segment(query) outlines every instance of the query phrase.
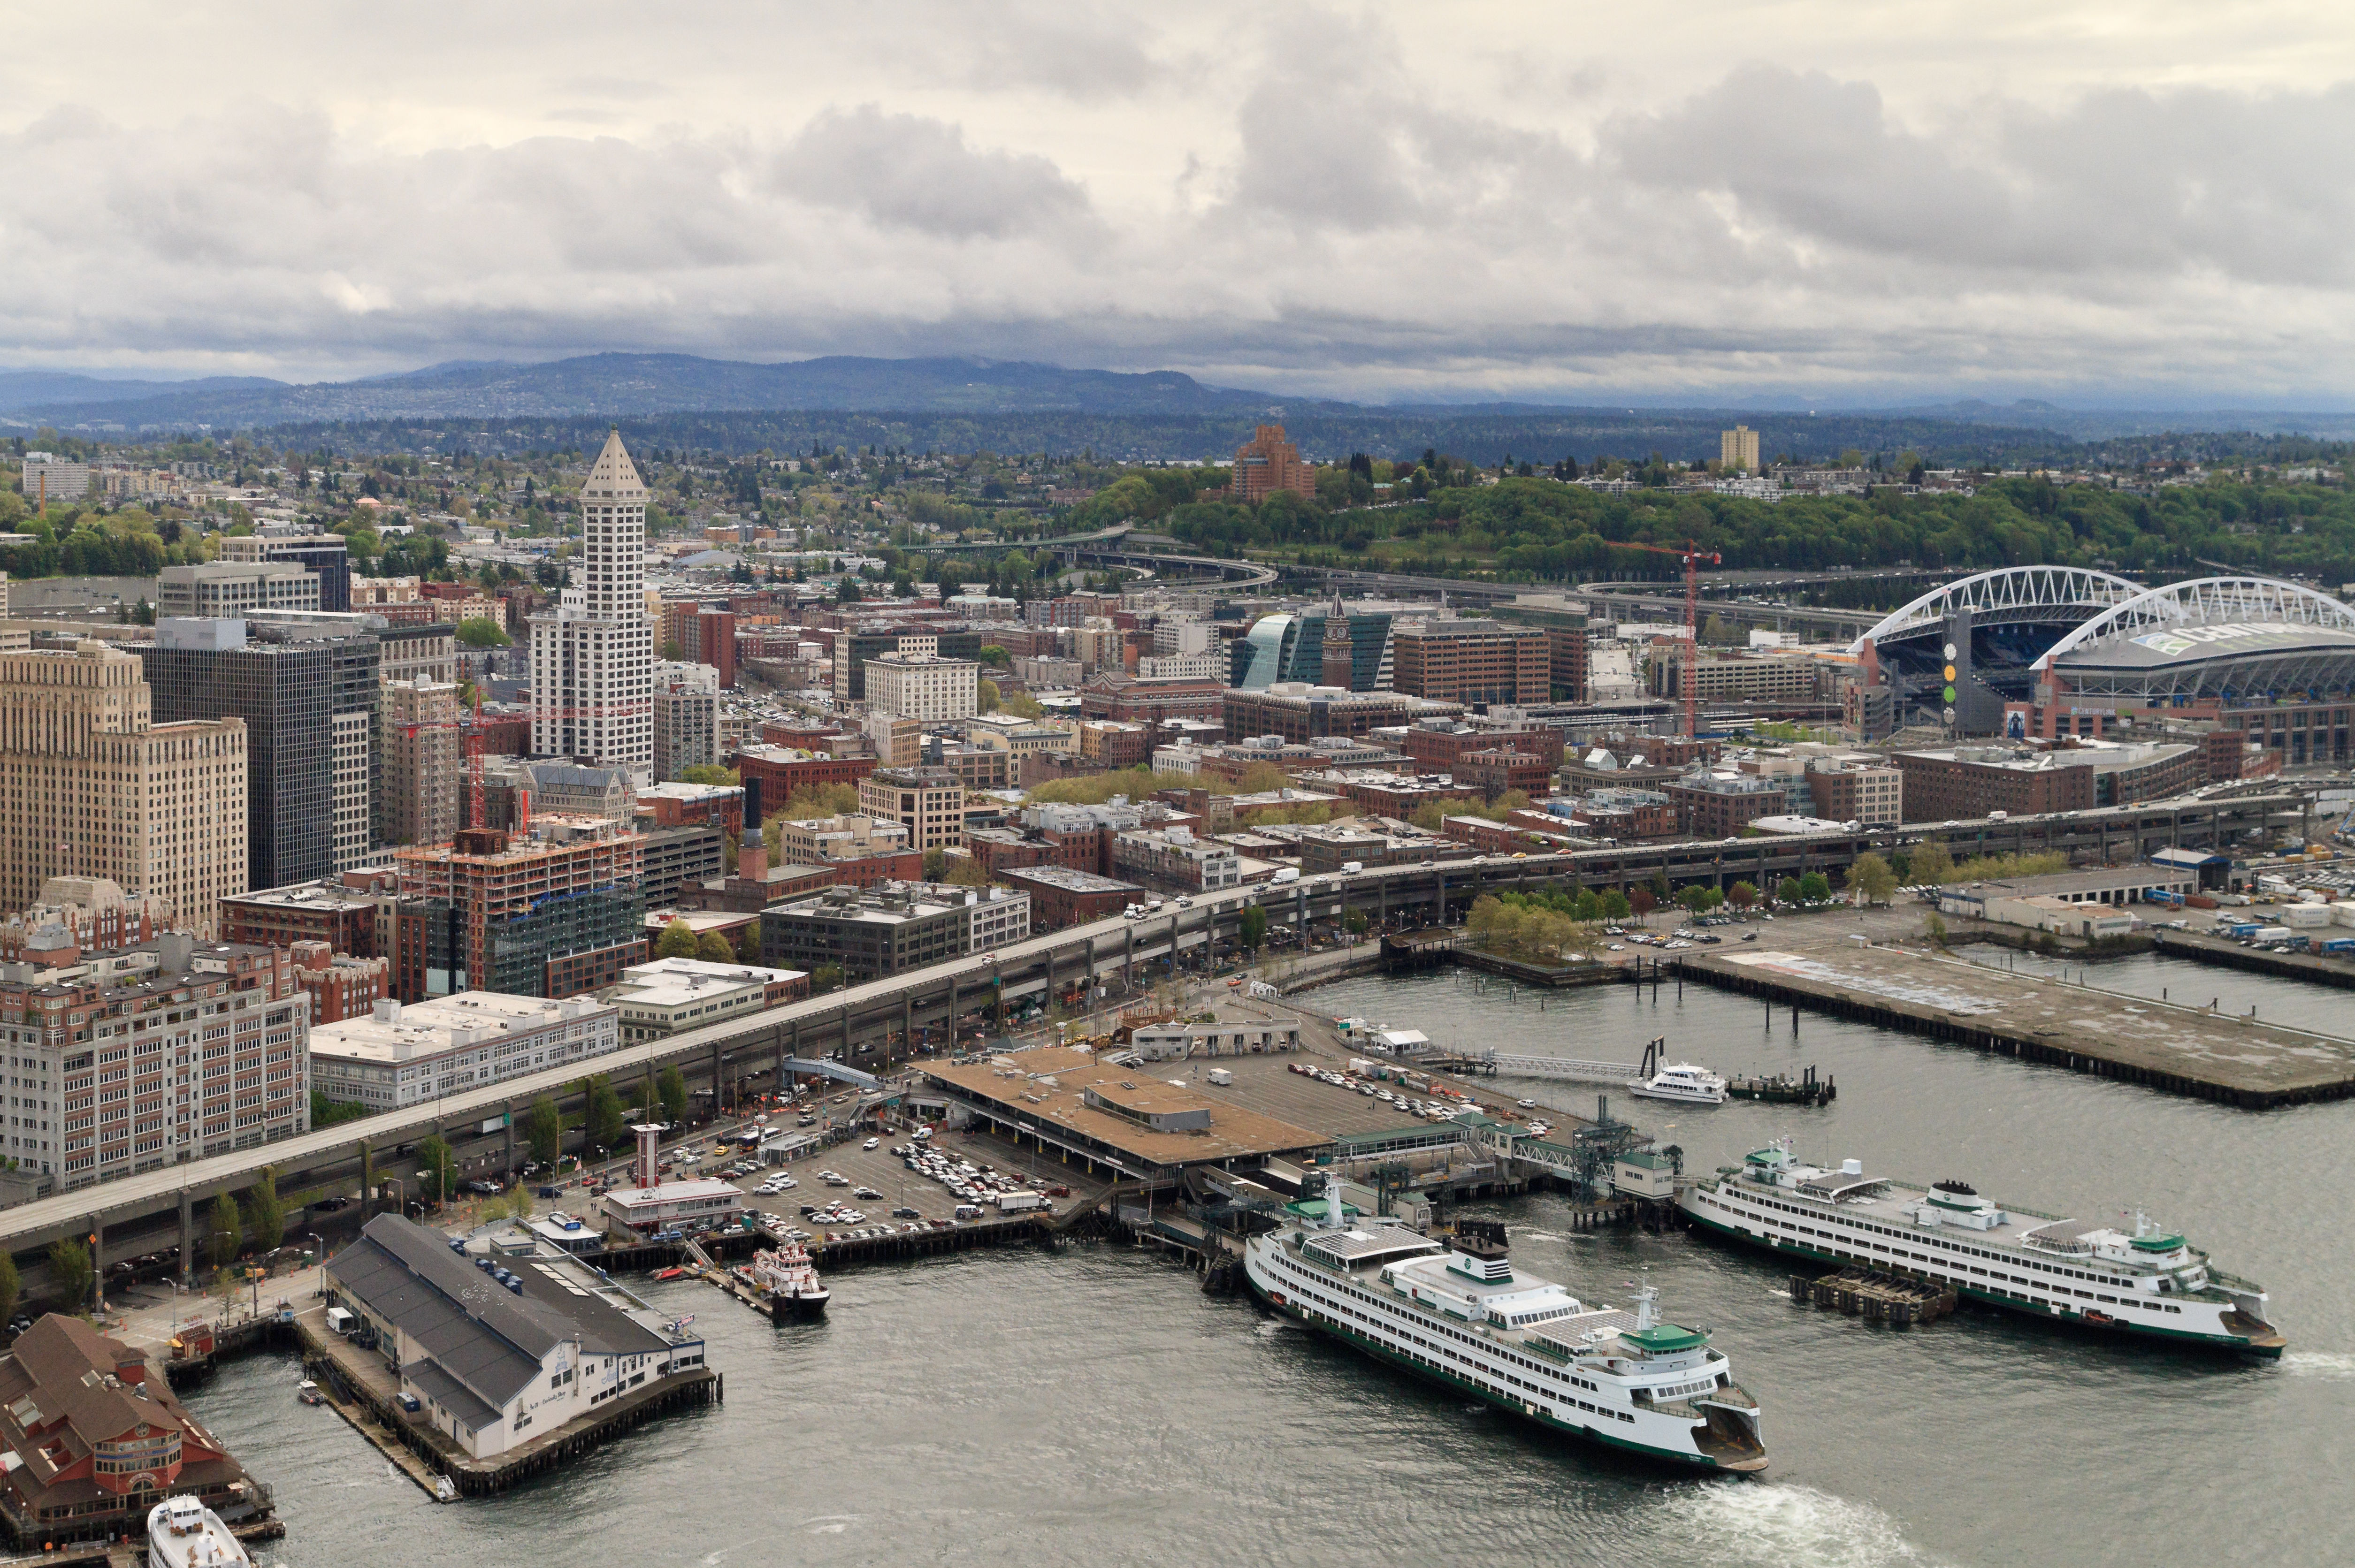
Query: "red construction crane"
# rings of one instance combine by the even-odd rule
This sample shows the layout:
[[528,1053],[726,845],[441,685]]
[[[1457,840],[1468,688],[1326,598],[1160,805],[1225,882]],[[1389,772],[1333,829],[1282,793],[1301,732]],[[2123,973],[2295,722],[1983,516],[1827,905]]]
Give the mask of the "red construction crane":
[[1680,556],[1684,565],[1686,591],[1685,647],[1682,659],[1680,685],[1684,709],[1684,736],[1689,739],[1697,738],[1697,644],[1698,565],[1704,561],[1713,566],[1721,564],[1721,554],[1713,551],[1704,554],[1698,543],[1689,540],[1682,547],[1660,546],[1647,544],[1614,542],[1615,546]]
[[[466,826],[477,829],[486,826],[485,770],[485,737],[482,714],[482,696],[478,686],[472,710],[458,719],[406,723],[400,726],[403,735],[413,738],[421,730],[453,729],[459,731],[466,775]],[[528,716],[534,719],[580,719],[617,717],[645,711],[645,705],[623,705],[532,709]]]

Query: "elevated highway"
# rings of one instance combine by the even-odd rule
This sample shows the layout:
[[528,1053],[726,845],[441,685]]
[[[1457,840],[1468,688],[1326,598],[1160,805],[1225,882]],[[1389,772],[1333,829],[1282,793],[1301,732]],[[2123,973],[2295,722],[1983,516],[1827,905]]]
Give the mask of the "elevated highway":
[[408,1174],[398,1152],[431,1134],[491,1150],[502,1170],[521,1159],[518,1121],[538,1095],[567,1100],[586,1071],[604,1074],[623,1088],[676,1065],[690,1081],[718,1086],[832,1062],[838,1078],[882,1075],[924,1031],[954,1032],[959,1022],[1107,977],[1208,956],[1214,942],[1233,939],[1242,911],[1255,903],[1297,927],[1360,908],[1378,926],[1393,915],[1427,926],[1460,916],[1481,893],[1566,885],[1620,886],[1664,875],[1672,885],[1758,883],[1842,868],[1860,853],[1936,838],[1960,855],[2060,850],[2092,858],[2137,858],[2158,848],[2223,845],[2243,832],[2302,824],[2310,802],[2295,789],[2229,799],[2194,800],[2041,817],[1731,840],[1603,846],[1562,853],[1398,865],[1204,895],[1145,920],[1104,920],[1028,939],[987,954],[872,981],[665,1039],[624,1046],[589,1064],[530,1075],[282,1140],[83,1187],[0,1212],[0,1248],[25,1255],[61,1238],[100,1235],[101,1262],[194,1242],[194,1207],[219,1189],[242,1191],[271,1167],[284,1192],[373,1169],[379,1178]]

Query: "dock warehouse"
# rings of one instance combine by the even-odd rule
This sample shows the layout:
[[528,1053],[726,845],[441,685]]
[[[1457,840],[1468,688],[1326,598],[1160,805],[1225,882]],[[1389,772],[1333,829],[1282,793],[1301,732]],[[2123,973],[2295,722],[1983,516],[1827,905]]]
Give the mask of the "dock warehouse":
[[400,1391],[421,1401],[435,1427],[476,1458],[494,1457],[598,1410],[606,1401],[662,1378],[703,1368],[704,1341],[664,1326],[660,1317],[627,1291],[567,1255],[544,1254],[528,1244],[515,1253],[468,1254],[441,1234],[397,1215],[384,1214],[371,1219],[359,1238],[325,1263],[329,1301],[357,1314],[354,1345],[377,1353],[399,1378]]
[[2117,906],[2137,902],[2178,902],[2182,895],[2198,891],[2198,873],[2180,866],[2155,864],[2115,868],[2093,868],[2047,875],[1950,885],[1939,888],[1937,899],[1941,914],[1989,918],[1989,900],[2053,899],[2067,903],[2096,903]]
[[1198,1054],[1212,1057],[1294,1051],[1299,1045],[1299,1029],[1296,1022],[1225,1020],[1208,1022],[1178,1022],[1140,1026],[1133,1031],[1128,1048],[1147,1062],[1186,1058]]
[[926,1068],[926,1081],[942,1091],[954,1111],[1093,1173],[1146,1181],[1170,1181],[1186,1166],[1260,1163],[1269,1157],[1304,1155],[1329,1145],[1327,1134],[1280,1120],[1154,1077],[1150,1066],[1117,1067],[1082,1049],[1043,1048],[977,1062]]

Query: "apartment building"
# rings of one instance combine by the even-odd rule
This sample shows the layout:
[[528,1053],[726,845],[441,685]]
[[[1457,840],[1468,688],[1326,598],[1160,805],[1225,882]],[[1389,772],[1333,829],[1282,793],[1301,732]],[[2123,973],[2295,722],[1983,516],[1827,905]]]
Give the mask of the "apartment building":
[[100,877],[163,900],[181,927],[205,937],[216,931],[218,901],[248,887],[247,726],[236,718],[157,725],[140,658],[87,641],[70,653],[30,652],[0,655],[0,907],[23,908],[52,876]]
[[1173,827],[1158,830],[1139,829],[1117,833],[1113,845],[1114,866],[1119,874],[1148,885],[1209,892],[1237,885],[1241,879],[1239,858],[1231,845],[1199,838],[1187,827]]
[[1834,821],[1867,823],[1902,823],[1904,773],[1894,767],[1811,767],[1806,775],[1816,816]]
[[0,983],[0,1050],[7,1056],[12,1107],[2,1153],[69,1189],[298,1135],[308,1128],[310,1003],[284,949],[206,942],[169,932],[138,946],[87,955],[76,963]]
[[460,747],[458,687],[452,683],[392,681],[383,683],[379,727],[381,765],[378,842],[383,845],[449,842],[460,824]]
[[526,996],[569,997],[614,981],[623,968],[643,958],[643,835],[603,818],[538,816],[527,834],[488,829],[461,829],[451,845],[399,849],[392,853],[403,895],[427,906],[428,995],[478,990]]

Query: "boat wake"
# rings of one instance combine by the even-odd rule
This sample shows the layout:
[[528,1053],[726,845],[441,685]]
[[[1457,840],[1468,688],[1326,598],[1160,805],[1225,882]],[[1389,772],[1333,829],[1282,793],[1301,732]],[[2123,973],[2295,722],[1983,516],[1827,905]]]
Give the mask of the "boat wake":
[[2335,1380],[2355,1379],[2355,1353],[2307,1351],[2290,1351],[2282,1355],[2281,1365],[2284,1371],[2292,1375]]
[[1813,1568],[1898,1568],[1902,1565],[1928,1565],[1932,1561],[1904,1539],[1894,1520],[1879,1509],[1805,1486],[1755,1481],[1704,1484],[1676,1495],[1670,1506],[1686,1516],[1697,1540],[1706,1539],[1713,1547],[1693,1552],[1693,1558],[1779,1568],[1804,1563]]
[[813,1534],[841,1534],[846,1532],[851,1524],[858,1522],[859,1515],[815,1516],[801,1522],[801,1527],[805,1532]]

